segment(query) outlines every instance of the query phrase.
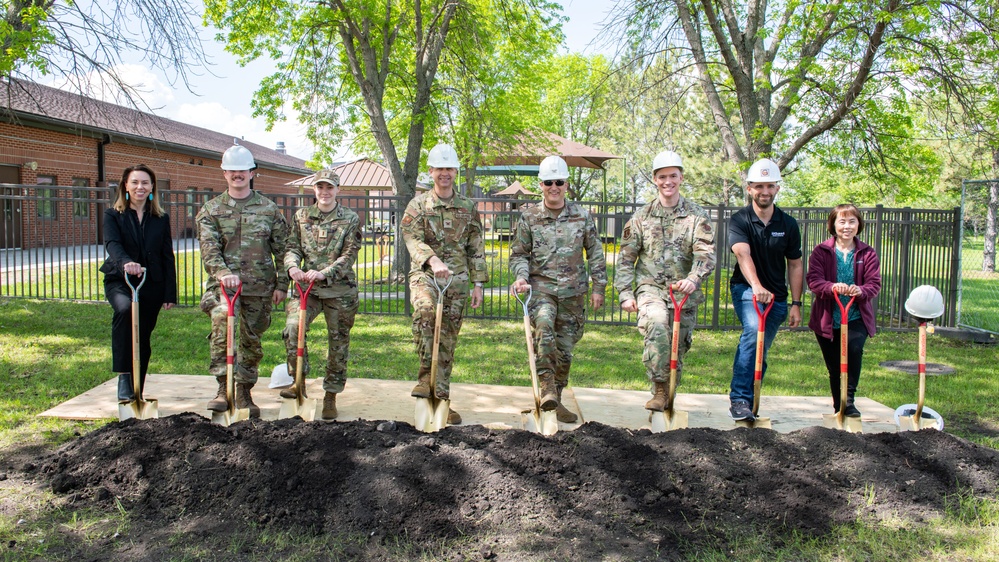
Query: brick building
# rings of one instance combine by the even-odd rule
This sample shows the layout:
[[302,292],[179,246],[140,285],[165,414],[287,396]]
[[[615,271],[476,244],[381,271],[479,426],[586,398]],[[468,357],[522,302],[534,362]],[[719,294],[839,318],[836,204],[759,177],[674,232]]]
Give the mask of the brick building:
[[[198,204],[226,188],[220,167],[221,154],[234,143],[232,136],[41,85],[22,81],[0,82],[0,248],[72,245],[76,240],[101,240],[101,218],[110,187],[116,185],[124,168],[142,162],[157,173],[158,188],[171,212],[175,235],[190,235],[189,217],[177,217],[178,208],[191,217]],[[253,143],[238,141],[252,152],[258,166],[254,188],[266,194],[295,194],[298,190],[285,184],[308,173],[304,160]]]

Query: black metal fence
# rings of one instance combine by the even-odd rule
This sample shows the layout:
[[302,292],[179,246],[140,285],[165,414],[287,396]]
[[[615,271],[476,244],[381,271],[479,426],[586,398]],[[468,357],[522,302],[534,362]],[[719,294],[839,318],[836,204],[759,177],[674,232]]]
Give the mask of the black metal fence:
[[[103,301],[102,275],[97,271],[104,258],[101,218],[110,201],[108,188],[0,185],[0,207],[4,216],[0,229],[0,296],[95,301]],[[941,289],[947,306],[939,325],[954,326],[957,319],[961,273],[960,209],[945,210],[891,209],[879,206],[864,209],[866,227],[860,238],[874,247],[882,261],[883,290],[875,305],[878,325],[883,329],[905,329],[913,327],[902,306],[911,288],[928,283]],[[359,214],[363,227],[363,245],[355,267],[361,293],[361,313],[408,315],[410,311],[406,266],[397,262],[402,242],[399,227],[402,213],[401,198],[340,193],[339,201]],[[525,200],[502,198],[477,199],[485,229],[485,245],[490,277],[482,307],[468,312],[472,318],[517,319],[523,314],[518,302],[509,295],[508,249],[513,227]],[[214,192],[193,190],[162,191],[161,198],[171,218],[177,263],[179,305],[197,305],[206,283],[196,236],[195,215]],[[740,329],[732,307],[728,282],[735,260],[726,246],[728,220],[739,207],[706,207],[715,225],[718,267],[704,288],[708,302],[697,311],[701,328]],[[609,277],[613,276],[623,226],[638,207],[634,204],[582,202],[594,218],[605,244]],[[828,208],[783,208],[801,224],[805,267],[812,247],[829,237],[826,228]],[[604,307],[588,312],[590,322],[634,325],[635,315],[621,311],[612,283]],[[289,220],[297,207],[313,203],[311,195],[269,195],[286,213]],[[805,297],[806,314],[811,298]]]

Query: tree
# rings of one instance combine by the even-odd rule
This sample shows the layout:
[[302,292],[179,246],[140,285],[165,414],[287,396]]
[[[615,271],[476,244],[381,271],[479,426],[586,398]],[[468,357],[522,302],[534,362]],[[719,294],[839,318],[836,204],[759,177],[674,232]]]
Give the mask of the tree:
[[[206,0],[206,20],[223,30],[221,37],[243,63],[266,55],[278,61],[278,72],[264,80],[254,97],[254,109],[271,124],[284,117],[281,112],[286,100],[291,100],[307,127],[307,135],[317,145],[316,161],[331,156],[345,136],[349,127],[365,127],[375,142],[391,174],[394,194],[412,198],[417,177],[433,85],[452,22],[459,10],[459,0],[399,2],[371,0],[352,1],[326,0],[306,4],[293,0],[260,0],[252,1]],[[393,114],[386,104],[395,92],[406,91],[408,101],[404,116],[408,125],[401,159],[389,123]]]
[[189,72],[194,68],[207,66],[198,27],[191,24],[197,21],[195,10],[187,0],[115,0],[107,2],[83,2],[51,0],[0,0],[3,17],[0,21],[0,76],[9,87],[15,87],[18,79],[31,79],[38,75],[62,79],[72,83],[77,90],[87,93],[97,90],[110,90],[118,102],[140,108],[144,106],[137,85],[129,83],[117,70],[126,55],[139,55],[145,63],[164,72],[171,84],[180,81],[189,87]]
[[563,38],[560,28],[560,19],[549,13],[557,9],[552,5],[535,5],[507,2],[505,9],[494,9],[492,0],[470,2],[475,8],[474,25],[465,25],[466,21],[458,22],[457,41],[445,52],[440,81],[444,84],[441,104],[442,126],[453,140],[454,146],[463,159],[465,185],[469,189],[475,184],[476,168],[494,157],[506,156],[518,145],[523,133],[536,127],[542,112],[541,101],[551,84],[558,80],[545,72]]
[[[726,159],[741,166],[763,155],[773,156],[782,170],[813,140],[846,122],[882,133],[896,119],[873,120],[874,115],[895,116],[907,94],[916,96],[931,92],[946,92],[950,100],[959,101],[971,96],[981,77],[966,72],[970,46],[993,36],[994,3],[986,0],[917,0],[905,3],[900,0],[828,0],[812,2],[751,0],[742,3],[731,0],[636,0],[624,5],[613,21],[614,28],[644,55],[671,53],[680,63],[676,72],[693,71],[723,143]],[[871,138],[875,143],[884,138],[875,133]]]

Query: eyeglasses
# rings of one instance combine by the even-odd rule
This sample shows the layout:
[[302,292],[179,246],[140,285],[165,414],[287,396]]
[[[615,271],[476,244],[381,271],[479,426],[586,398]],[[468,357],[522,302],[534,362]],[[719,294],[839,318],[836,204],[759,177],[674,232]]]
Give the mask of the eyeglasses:
[[546,180],[542,182],[546,187],[550,187],[553,185],[560,187],[566,184],[566,180]]

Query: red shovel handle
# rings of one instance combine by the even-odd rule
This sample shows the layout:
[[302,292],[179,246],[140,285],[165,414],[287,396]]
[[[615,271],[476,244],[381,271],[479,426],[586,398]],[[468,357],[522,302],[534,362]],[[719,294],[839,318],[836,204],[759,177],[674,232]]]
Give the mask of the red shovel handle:
[[682,308],[686,302],[690,295],[686,293],[678,303],[674,295],[673,286],[669,285],[669,294],[674,307],[674,317],[673,334],[671,340],[671,370],[676,370],[678,367],[678,358],[679,328],[681,320]]
[[307,288],[303,291],[302,287],[296,280],[295,284],[298,290],[299,294],[300,306],[300,310],[306,310],[307,306],[307,302],[308,296],[312,289],[314,285],[315,281],[310,282]]
[[754,381],[761,381],[763,372],[762,368],[763,362],[764,347],[766,324],[766,319],[775,302],[773,299],[762,311],[759,306],[756,297],[754,293],[753,300],[754,308],[757,312],[759,323],[757,334],[756,356],[755,360]]
[[235,316],[235,305],[236,301],[240,295],[243,287],[242,282],[240,281],[234,294],[230,297],[225,287],[220,287],[221,291],[226,301],[228,309],[227,316]]

